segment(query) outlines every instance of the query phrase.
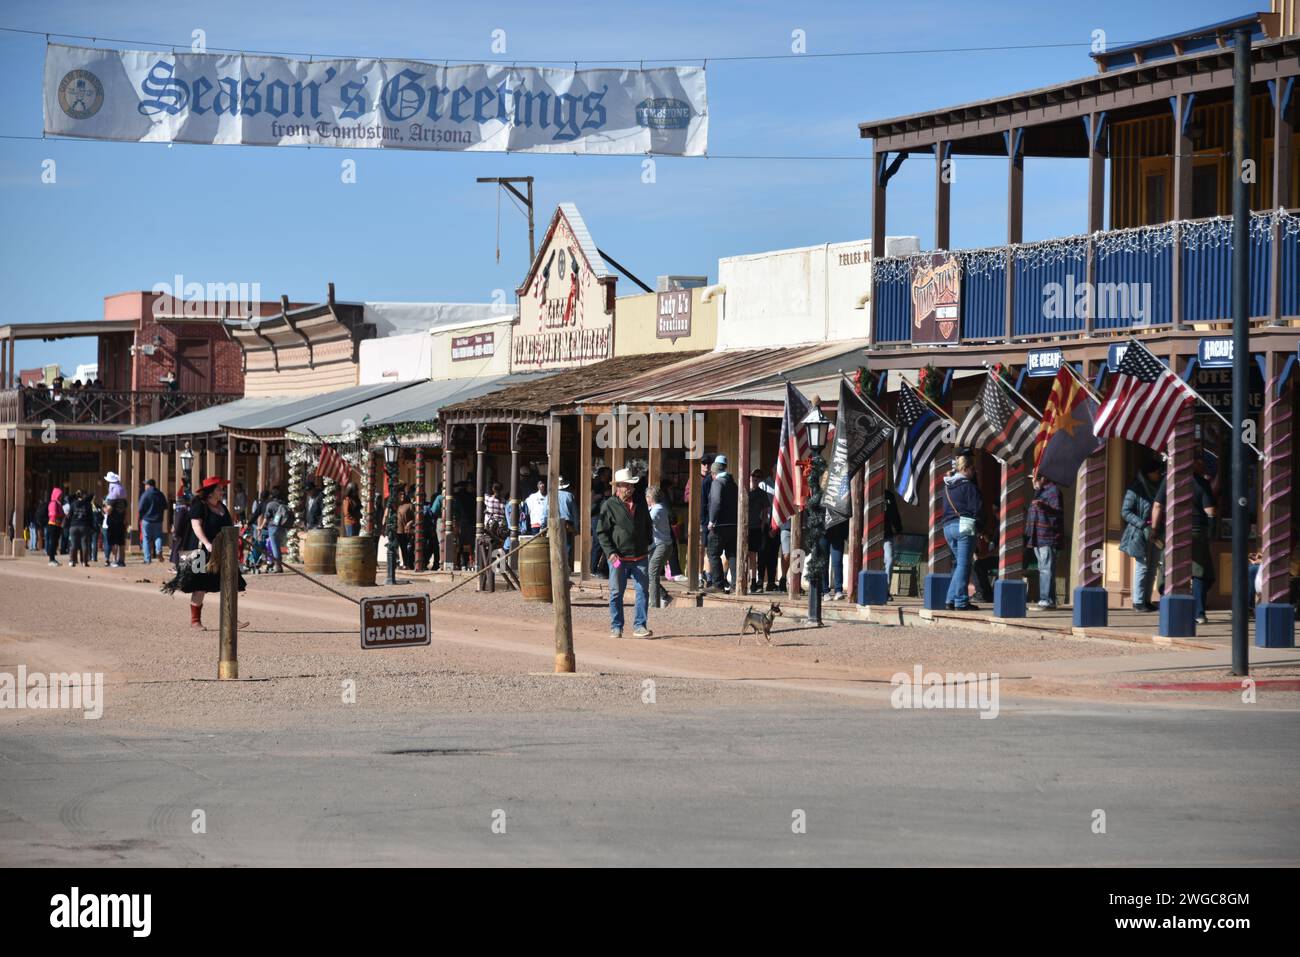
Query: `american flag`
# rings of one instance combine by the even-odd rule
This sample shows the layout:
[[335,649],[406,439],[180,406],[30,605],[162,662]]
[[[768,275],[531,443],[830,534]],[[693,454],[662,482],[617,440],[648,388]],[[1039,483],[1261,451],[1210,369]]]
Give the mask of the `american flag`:
[[316,471],[318,478],[333,478],[338,484],[344,486],[349,482],[351,475],[351,469],[339,453],[326,442],[322,442],[319,460]]
[[945,423],[935,412],[928,408],[908,385],[901,388],[896,417],[894,479],[899,495],[910,504],[919,504],[918,490],[923,483],[925,472],[942,442]]
[[811,408],[811,403],[793,384],[786,382],[787,387],[775,478],[775,492],[772,503],[771,528],[776,531],[784,522],[801,508],[808,495],[807,480],[797,462],[811,458],[806,429],[800,424]]
[[984,448],[1005,464],[1018,462],[1034,444],[1039,424],[1039,420],[1011,401],[997,375],[989,372],[975,402],[958,431],[956,441],[957,447]]
[[1139,342],[1133,340],[1122,358],[1106,399],[1096,417],[1095,434],[1102,438],[1117,437],[1131,440],[1158,451],[1163,450],[1181,411],[1195,399],[1195,394],[1188,385]]

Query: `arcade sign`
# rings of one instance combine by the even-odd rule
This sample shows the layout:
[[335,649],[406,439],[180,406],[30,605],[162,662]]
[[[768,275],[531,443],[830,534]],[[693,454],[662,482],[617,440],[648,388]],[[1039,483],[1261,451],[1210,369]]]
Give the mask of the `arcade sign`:
[[1198,362],[1201,368],[1232,368],[1234,360],[1233,337],[1212,337],[1200,340],[1198,348]]

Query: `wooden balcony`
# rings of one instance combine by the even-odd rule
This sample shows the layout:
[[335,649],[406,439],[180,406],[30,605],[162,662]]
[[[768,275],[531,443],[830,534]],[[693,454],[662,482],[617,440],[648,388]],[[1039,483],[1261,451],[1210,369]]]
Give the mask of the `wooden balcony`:
[[64,391],[56,398],[46,389],[14,389],[0,391],[0,424],[12,426],[40,426],[52,423],[56,425],[92,427],[99,426],[127,428],[168,419],[241,398],[238,394],[216,393],[191,393],[160,391],[129,391],[95,390]]

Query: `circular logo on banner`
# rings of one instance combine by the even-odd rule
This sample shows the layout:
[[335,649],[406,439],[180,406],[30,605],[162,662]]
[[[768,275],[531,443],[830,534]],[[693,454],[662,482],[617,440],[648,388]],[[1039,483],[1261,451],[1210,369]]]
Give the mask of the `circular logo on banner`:
[[69,117],[80,120],[92,117],[100,110],[104,99],[103,87],[98,78],[91,72],[79,69],[71,71],[65,75],[59,85],[58,94],[60,106]]

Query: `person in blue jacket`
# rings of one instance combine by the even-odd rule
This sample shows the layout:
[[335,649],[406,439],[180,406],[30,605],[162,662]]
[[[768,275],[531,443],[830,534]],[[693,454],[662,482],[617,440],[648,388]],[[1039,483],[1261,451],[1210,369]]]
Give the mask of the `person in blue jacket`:
[[953,556],[953,569],[946,600],[946,607],[951,610],[977,610],[978,606],[969,600],[967,587],[973,562],[975,537],[979,518],[983,506],[981,494],[974,480],[974,465],[972,455],[962,453],[953,458],[953,471],[944,477],[943,512],[943,532]]

